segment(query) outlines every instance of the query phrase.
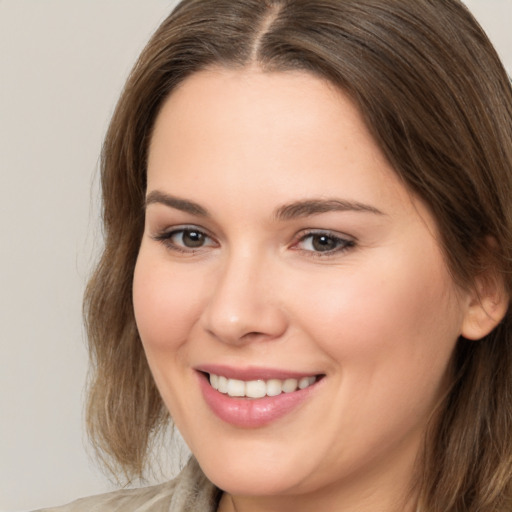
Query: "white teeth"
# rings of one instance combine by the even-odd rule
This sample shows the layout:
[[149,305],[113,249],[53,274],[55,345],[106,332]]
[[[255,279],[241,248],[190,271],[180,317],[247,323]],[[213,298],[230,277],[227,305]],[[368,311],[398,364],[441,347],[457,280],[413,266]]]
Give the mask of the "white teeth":
[[267,387],[265,381],[261,380],[257,380],[253,381],[249,381],[245,383],[245,393],[247,397],[254,398],[260,398],[266,395],[267,391]]
[[245,395],[245,384],[243,381],[234,379],[228,379],[227,388],[227,392],[229,396],[238,397],[246,396]]
[[220,376],[218,378],[218,388],[217,386],[218,391],[222,393],[227,394],[228,390],[228,380],[226,377]]
[[282,387],[283,391],[283,392],[287,393],[295,391],[297,389],[298,383],[297,379],[290,378],[285,380]]
[[298,379],[291,378],[283,380],[277,379],[245,381],[234,379],[229,379],[220,375],[210,374],[210,383],[213,388],[224,394],[235,397],[261,398],[265,396],[276,396],[282,393],[290,393],[300,389],[304,389],[310,386],[316,382],[316,376],[305,377]]
[[315,382],[315,377],[305,377],[301,378],[298,384],[299,389],[304,389],[308,387]]
[[276,396],[282,393],[282,381],[277,379],[272,379],[267,382],[267,393],[266,391],[267,396]]

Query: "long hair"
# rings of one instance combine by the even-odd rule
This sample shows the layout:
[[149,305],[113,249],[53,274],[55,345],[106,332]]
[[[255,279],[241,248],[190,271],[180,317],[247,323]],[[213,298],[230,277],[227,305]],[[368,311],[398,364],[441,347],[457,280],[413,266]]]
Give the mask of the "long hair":
[[[256,65],[264,71],[303,70],[326,79],[349,95],[358,107],[372,135],[406,186],[429,206],[439,227],[443,252],[454,280],[463,287],[470,287],[476,275],[488,268],[503,278],[509,297],[512,291],[512,95],[511,83],[486,35],[462,3],[457,0],[183,0],[157,30],[134,67],[117,106],[104,143],[102,161],[104,252],[85,293],[85,310],[93,372],[89,393],[88,430],[103,461],[131,476],[142,474],[151,438],[170,421],[150,373],[135,324],[132,301],[132,276],[143,231],[147,152],[154,123],[164,100],[191,74],[214,65],[235,68]],[[453,357],[454,379],[429,428],[418,465],[420,504],[429,512],[475,512],[512,510],[512,315],[510,310],[499,326],[481,341],[459,340]]]

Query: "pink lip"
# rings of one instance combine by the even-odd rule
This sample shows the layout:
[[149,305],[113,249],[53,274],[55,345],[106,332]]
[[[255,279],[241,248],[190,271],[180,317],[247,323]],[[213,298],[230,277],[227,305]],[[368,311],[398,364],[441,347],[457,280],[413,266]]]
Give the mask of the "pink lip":
[[276,369],[257,367],[234,368],[229,366],[212,364],[197,366],[195,369],[201,372],[224,376],[230,379],[237,379],[245,381],[256,380],[264,380],[275,379],[284,380],[290,378],[294,378],[298,379],[309,376],[316,375],[315,373],[305,373]]
[[[197,371],[200,387],[205,401],[215,415],[225,422],[237,427],[246,428],[258,428],[275,421],[293,411],[305,402],[311,394],[315,392],[320,381],[304,389],[289,393],[282,393],[278,396],[255,399],[231,397],[216,390],[210,386],[207,375]],[[239,379],[244,376],[243,380],[252,380],[245,371],[233,371],[230,375],[236,374]],[[228,377],[227,372],[221,371],[217,372],[211,372]],[[264,381],[270,378],[282,378],[284,377],[264,377]],[[294,373],[291,378],[297,378]],[[261,371],[258,377],[262,378]]]

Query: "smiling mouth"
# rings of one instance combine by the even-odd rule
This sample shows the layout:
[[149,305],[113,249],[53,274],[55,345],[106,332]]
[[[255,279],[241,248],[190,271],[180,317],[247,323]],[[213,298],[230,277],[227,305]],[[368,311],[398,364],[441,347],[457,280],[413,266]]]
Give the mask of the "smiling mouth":
[[221,393],[233,397],[258,399],[266,396],[271,397],[277,396],[283,393],[292,393],[296,391],[305,389],[316,383],[322,376],[320,375],[302,377],[298,379],[294,378],[288,378],[283,380],[279,379],[257,380],[245,381],[237,379],[231,379],[221,375],[210,373],[208,377],[211,387]]
[[324,373],[316,374],[300,373],[261,367],[250,367],[236,368],[219,365],[206,365],[195,369],[199,378],[199,385],[206,403],[214,414],[222,421],[235,427],[250,429],[263,427],[291,413],[306,402],[312,400],[316,396],[326,377]]

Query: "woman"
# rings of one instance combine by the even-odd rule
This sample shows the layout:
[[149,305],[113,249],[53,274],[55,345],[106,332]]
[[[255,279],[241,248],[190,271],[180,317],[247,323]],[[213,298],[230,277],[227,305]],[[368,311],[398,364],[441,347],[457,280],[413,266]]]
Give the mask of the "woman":
[[194,456],[177,480],[160,486],[85,499],[61,510],[376,511],[512,511],[512,364],[509,303],[512,269],[512,94],[510,82],[488,40],[464,6],[456,0],[184,0],[158,29],[134,68],[116,110],[104,145],[102,182],[104,202],[105,251],[86,295],[86,311],[95,375],[88,408],[89,429],[104,462],[131,478],[142,473],[151,439],[172,417]]

